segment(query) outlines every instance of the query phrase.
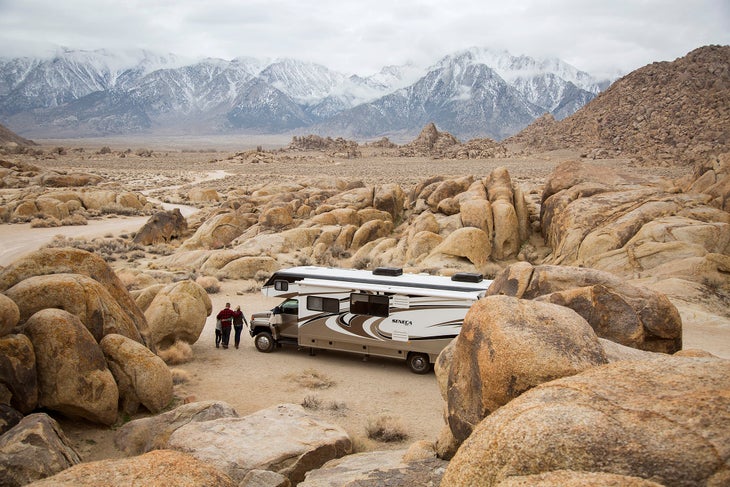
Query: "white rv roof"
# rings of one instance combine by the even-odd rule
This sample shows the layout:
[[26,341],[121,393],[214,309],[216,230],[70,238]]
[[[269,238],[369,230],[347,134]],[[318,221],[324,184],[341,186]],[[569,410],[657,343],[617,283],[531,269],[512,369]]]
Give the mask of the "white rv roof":
[[478,282],[471,282],[455,281],[448,277],[423,274],[416,274],[404,273],[400,275],[376,275],[372,271],[310,266],[301,266],[278,271],[273,275],[269,282],[277,278],[288,277],[295,277],[299,280],[306,279],[308,283],[315,284],[312,280],[316,280],[316,285],[325,285],[333,287],[344,287],[353,288],[352,283],[359,283],[359,288],[392,292],[396,291],[387,288],[419,288],[463,293],[467,292],[484,293],[492,282],[491,280],[482,280]]

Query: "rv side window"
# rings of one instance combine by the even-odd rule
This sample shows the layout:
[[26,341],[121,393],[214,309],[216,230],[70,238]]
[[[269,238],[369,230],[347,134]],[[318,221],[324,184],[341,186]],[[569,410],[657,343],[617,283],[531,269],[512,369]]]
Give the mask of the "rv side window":
[[282,302],[280,306],[282,314],[289,314],[298,315],[298,300],[294,299],[290,299]]
[[334,298],[329,298],[317,296],[307,296],[307,309],[314,311],[324,311],[330,313],[339,313],[339,300]]
[[288,289],[288,282],[283,280],[276,280],[274,283],[274,289],[277,291],[287,291]]
[[350,312],[354,314],[361,314],[373,316],[387,317],[389,313],[389,298],[385,295],[377,295],[357,293],[352,293],[350,296]]

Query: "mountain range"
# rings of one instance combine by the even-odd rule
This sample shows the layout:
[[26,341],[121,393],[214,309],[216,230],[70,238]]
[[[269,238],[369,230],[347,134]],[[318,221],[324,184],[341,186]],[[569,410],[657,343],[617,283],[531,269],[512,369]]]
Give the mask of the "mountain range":
[[450,54],[426,69],[410,65],[385,67],[372,76],[347,75],[317,64],[291,59],[267,61],[253,58],[185,60],[173,54],[162,55],[146,51],[81,51],[61,50],[52,57],[0,59],[0,122],[20,135],[30,138],[54,138],[129,135],[293,134],[302,133],[348,137],[363,140],[388,136],[396,140],[411,140],[429,121],[462,139],[485,137],[501,140],[516,133],[547,112],[559,120],[571,115],[609,85],[610,80],[599,80],[557,59],[537,59],[484,48],[472,48]]

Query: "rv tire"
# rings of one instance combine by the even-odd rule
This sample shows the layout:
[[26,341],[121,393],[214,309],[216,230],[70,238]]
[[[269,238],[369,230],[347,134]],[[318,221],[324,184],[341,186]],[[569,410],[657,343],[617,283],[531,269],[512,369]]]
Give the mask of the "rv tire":
[[258,351],[265,353],[270,353],[274,348],[275,342],[270,332],[260,332],[255,336],[254,341],[255,346]]
[[431,365],[430,360],[428,355],[423,353],[410,353],[407,358],[407,364],[411,371],[417,374],[424,374],[428,373],[431,369]]

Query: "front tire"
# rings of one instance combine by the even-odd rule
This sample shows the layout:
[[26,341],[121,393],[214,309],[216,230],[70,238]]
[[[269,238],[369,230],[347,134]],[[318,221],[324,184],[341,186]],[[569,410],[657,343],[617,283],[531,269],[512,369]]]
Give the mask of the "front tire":
[[275,342],[270,332],[259,332],[254,338],[254,343],[257,350],[264,353],[268,353],[272,351],[275,346]]
[[428,355],[423,353],[410,353],[407,359],[407,364],[409,368],[413,373],[420,374],[424,374],[428,373],[431,369],[431,365],[430,360]]

